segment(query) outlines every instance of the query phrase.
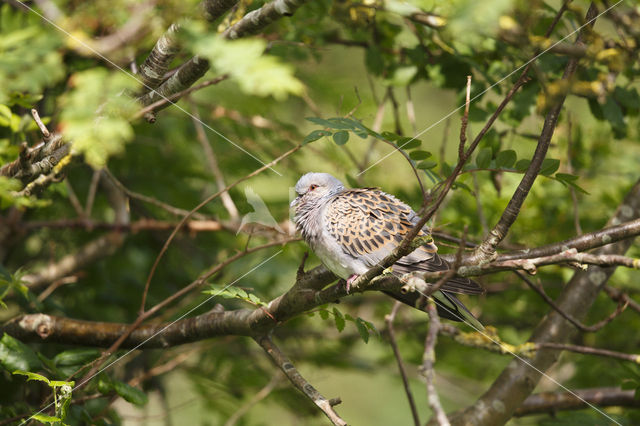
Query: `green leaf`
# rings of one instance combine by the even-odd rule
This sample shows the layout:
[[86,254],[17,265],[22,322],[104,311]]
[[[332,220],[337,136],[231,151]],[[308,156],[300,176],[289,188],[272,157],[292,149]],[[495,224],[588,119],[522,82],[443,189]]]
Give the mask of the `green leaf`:
[[148,398],[146,394],[142,391],[123,382],[117,381],[113,381],[113,388],[117,394],[127,401],[135,405],[142,406],[148,402]]
[[381,52],[379,48],[374,44],[365,50],[365,62],[367,69],[371,71],[375,75],[382,75],[384,68],[384,60]]
[[349,139],[349,134],[347,131],[343,130],[337,132],[333,134],[333,138],[334,142],[338,145],[342,145],[346,144]]
[[484,147],[477,155],[476,160],[477,167],[481,169],[485,169],[489,167],[491,162],[492,156],[492,152],[491,148]]
[[311,132],[303,139],[302,145],[305,145],[309,143],[317,140],[323,137],[331,135],[331,132],[330,132],[326,130],[315,130]]
[[328,310],[324,309],[320,309],[318,312],[320,316],[323,320],[327,320],[328,319],[330,314]]
[[33,419],[38,421],[42,423],[47,423],[52,424],[61,422],[62,420],[61,418],[47,415],[45,414],[39,413],[31,416],[30,419]]
[[416,166],[417,169],[426,170],[426,169],[430,169],[436,166],[437,164],[437,162],[432,160],[426,160],[428,161],[423,161],[418,163]]
[[540,174],[547,176],[552,174],[556,172],[558,169],[560,165],[560,160],[556,159],[547,158],[543,160],[540,171]]
[[517,153],[513,150],[506,150],[498,153],[496,157],[496,167],[501,168],[511,168],[515,163],[517,159]]
[[358,318],[355,322],[355,324],[360,335],[362,339],[365,343],[368,343],[369,339],[369,332],[368,328],[361,318]]
[[422,150],[416,150],[409,153],[409,157],[413,160],[415,161],[424,160],[432,156],[430,152]]
[[384,82],[385,85],[394,86],[407,86],[417,74],[418,70],[417,66],[411,65],[397,68],[393,73],[390,78],[385,79]]
[[42,364],[33,350],[28,346],[9,335],[5,333],[0,340],[0,363],[7,371],[12,372],[17,370],[26,371],[31,371],[42,367]]
[[626,390],[635,389],[640,386],[640,384],[638,381],[631,379],[624,379],[620,386],[621,390]]
[[50,380],[46,377],[42,375],[35,373],[27,371],[20,370],[16,370],[12,372],[12,374],[17,375],[22,375],[27,376],[27,381],[39,381],[44,382],[48,384],[50,384]]
[[59,387],[66,386],[73,387],[75,384],[75,382],[73,381],[51,380],[53,381],[50,381],[50,386],[53,387]]
[[518,160],[515,165],[515,169],[519,172],[525,172],[528,168],[531,162],[531,160],[527,159],[520,159],[522,160]]
[[306,117],[305,119],[315,124],[322,125],[320,126],[332,128],[332,123],[325,119],[317,117]]
[[555,173],[557,174],[553,177],[561,183],[567,186],[570,186],[581,192],[585,194],[590,194],[576,183],[579,178],[579,176],[569,174],[561,173]]
[[624,115],[622,110],[615,100],[611,97],[607,97],[606,102],[602,106],[603,115],[605,120],[610,124],[616,138],[621,138],[625,136],[627,128],[626,124],[624,121]]
[[56,366],[68,366],[83,365],[97,358],[101,355],[101,350],[93,348],[82,348],[78,349],[73,349],[61,352],[56,355],[53,360]]
[[104,167],[109,157],[123,152],[125,143],[134,138],[134,131],[129,119],[138,109],[138,105],[123,93],[136,89],[135,81],[120,72],[110,72],[102,68],[95,68],[74,74],[71,79],[73,88],[62,97],[61,104],[62,110],[60,118],[65,137],[73,141],[72,154],[76,155],[82,154],[89,165],[97,169]]
[[392,142],[402,138],[402,136],[396,134],[391,132],[385,131],[381,133],[381,135],[385,140],[390,141]]
[[336,308],[334,307],[332,312],[333,312],[334,319],[336,327],[339,332],[343,331],[345,327],[345,319],[341,312]]
[[288,94],[300,95],[304,90],[304,84],[294,76],[293,68],[289,65],[282,63],[279,58],[265,54],[267,42],[259,38],[246,38],[230,41],[217,34],[198,36],[193,48],[196,53],[208,59],[215,70],[221,74],[229,74],[234,81],[238,83],[241,90],[248,94],[263,96],[272,96],[277,100],[285,100]]
[[623,88],[619,86],[616,86],[613,93],[613,97],[622,105],[627,108],[636,110],[640,109],[640,96],[636,88]]
[[396,145],[400,148],[404,150],[408,150],[417,148],[421,146],[422,142],[421,140],[410,137],[400,137],[400,138],[396,140]]

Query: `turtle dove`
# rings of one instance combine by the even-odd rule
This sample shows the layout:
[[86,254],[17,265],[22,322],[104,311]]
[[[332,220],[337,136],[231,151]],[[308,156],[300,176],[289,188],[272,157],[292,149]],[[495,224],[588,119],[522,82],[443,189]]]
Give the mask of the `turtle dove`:
[[[291,204],[295,211],[295,224],[305,240],[329,270],[347,281],[347,290],[354,279],[382,261],[396,247],[419,220],[419,216],[407,205],[393,196],[375,188],[345,188],[341,181],[326,173],[307,173],[300,178],[295,187],[297,196]],[[452,293],[481,294],[485,291],[475,281],[461,277],[452,277],[433,295],[440,317],[458,321],[466,321],[479,328],[483,327]],[[397,261],[391,271],[398,276],[415,271],[436,271],[449,269],[449,265],[437,254],[437,248],[433,242],[428,242]],[[391,297],[424,311],[425,299],[416,293],[385,292]],[[428,236],[428,229],[423,229],[418,236]]]

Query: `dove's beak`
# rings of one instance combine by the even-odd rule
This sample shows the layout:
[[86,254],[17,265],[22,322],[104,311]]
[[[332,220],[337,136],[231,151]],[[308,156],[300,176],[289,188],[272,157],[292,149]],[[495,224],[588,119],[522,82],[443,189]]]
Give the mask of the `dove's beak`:
[[299,196],[298,196],[290,203],[290,207],[292,208],[296,207],[299,202],[301,197]]

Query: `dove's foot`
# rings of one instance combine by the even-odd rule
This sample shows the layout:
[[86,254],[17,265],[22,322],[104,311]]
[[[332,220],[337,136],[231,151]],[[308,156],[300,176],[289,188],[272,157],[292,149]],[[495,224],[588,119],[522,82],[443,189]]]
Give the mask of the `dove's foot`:
[[351,284],[360,276],[357,274],[352,274],[346,281],[345,286],[347,294],[349,294]]

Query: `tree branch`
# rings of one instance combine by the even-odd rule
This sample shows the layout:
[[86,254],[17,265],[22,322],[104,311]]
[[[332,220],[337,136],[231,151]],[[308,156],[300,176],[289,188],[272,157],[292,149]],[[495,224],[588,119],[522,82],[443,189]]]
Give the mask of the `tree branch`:
[[634,397],[634,390],[623,390],[613,387],[607,388],[599,388],[576,390],[572,393],[564,392],[547,392],[535,394],[530,396],[524,401],[522,405],[515,410],[514,416],[521,416],[544,413],[548,413],[553,414],[559,411],[583,409],[589,407],[585,402],[602,407],[615,406],[634,408],[640,408],[640,399]]
[[397,312],[402,305],[400,301],[396,301],[392,309],[391,313],[385,316],[385,322],[387,326],[389,341],[396,359],[406,395],[409,403],[415,426],[420,426],[420,422],[419,417],[413,396],[410,387],[404,364],[396,342],[395,331],[393,325]]
[[[477,260],[481,262],[485,262],[494,258],[496,248],[505,237],[517,217],[524,202],[540,171],[557,124],[567,93],[563,92],[558,95],[554,104],[547,113],[534,155],[528,168],[498,222],[475,252]],[[577,70],[578,58],[572,57],[568,60],[561,81],[570,81]],[[591,25],[597,14],[597,8],[592,4],[587,14],[586,20]],[[580,30],[575,45],[583,45],[584,31]]]
[[290,360],[279,349],[268,336],[258,336],[253,338],[265,351],[270,356],[273,361],[284,373],[294,386],[315,404],[330,420],[334,425],[343,426],[348,425],[334,410],[329,400],[322,396],[297,370]]
[[425,347],[423,357],[423,363],[421,367],[421,373],[425,378],[429,405],[433,411],[437,424],[441,426],[450,426],[450,423],[440,402],[434,382],[434,370],[433,366],[435,362],[435,347],[437,340],[437,336],[440,329],[440,322],[435,304],[432,298],[428,298],[427,311],[429,315],[429,327],[425,342]]
[[[492,424],[504,424],[533,390],[541,376],[557,359],[559,352],[555,350],[538,350],[528,365],[519,360],[513,360],[480,399],[471,406],[453,415],[452,424],[456,425],[467,424],[475,425]],[[601,289],[615,270],[615,267],[591,266],[587,269],[578,271],[564,288],[556,303],[563,311],[580,320],[585,316]],[[534,343],[565,343],[572,338],[575,328],[559,314],[555,310],[545,317],[535,330],[530,339]],[[640,217],[640,180],[634,186],[609,222],[611,224],[630,220]],[[599,255],[622,254],[631,246],[633,240],[629,239],[602,247],[595,253]]]

